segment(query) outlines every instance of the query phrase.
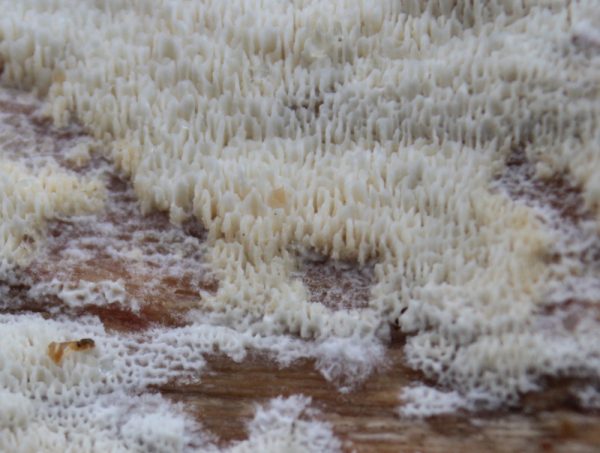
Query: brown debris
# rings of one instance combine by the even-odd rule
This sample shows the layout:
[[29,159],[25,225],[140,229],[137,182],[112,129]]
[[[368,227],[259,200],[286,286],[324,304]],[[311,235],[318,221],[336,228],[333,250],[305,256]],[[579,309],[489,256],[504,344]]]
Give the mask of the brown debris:
[[60,343],[55,342],[51,342],[48,346],[48,354],[55,364],[60,364],[65,353],[68,350],[79,352],[90,350],[95,347],[95,343],[93,339],[88,338],[84,338],[79,340],[60,342]]

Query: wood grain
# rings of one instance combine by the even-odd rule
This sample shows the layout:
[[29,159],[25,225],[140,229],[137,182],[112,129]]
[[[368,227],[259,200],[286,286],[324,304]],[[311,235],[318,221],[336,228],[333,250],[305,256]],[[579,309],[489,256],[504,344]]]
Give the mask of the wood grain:
[[286,368],[281,368],[264,356],[253,355],[239,364],[223,356],[208,357],[208,369],[196,383],[172,383],[157,389],[165,396],[184,405],[207,429],[218,437],[223,445],[246,438],[245,424],[252,418],[255,406],[279,395],[303,394],[311,397],[314,406],[320,409],[322,419],[331,423],[335,432],[343,441],[344,451],[371,452],[425,452],[430,453],[462,451],[511,452],[596,452],[600,443],[600,415],[591,413],[585,413],[573,408],[559,395],[565,394],[563,385],[557,385],[533,396],[519,410],[480,414],[461,414],[420,419],[401,418],[397,414],[398,396],[402,388],[421,376],[403,363],[402,340],[392,341],[388,349],[388,368],[375,374],[359,388],[348,394],[341,394],[316,371],[311,361],[303,361]]

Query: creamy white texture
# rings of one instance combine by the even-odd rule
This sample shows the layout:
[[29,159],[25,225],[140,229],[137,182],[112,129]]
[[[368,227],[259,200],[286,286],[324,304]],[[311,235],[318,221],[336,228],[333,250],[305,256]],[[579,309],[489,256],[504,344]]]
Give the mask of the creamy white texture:
[[35,173],[17,163],[1,159],[0,164],[0,193],[2,193],[2,209],[0,213],[0,266],[9,266],[26,262],[43,232],[43,226],[46,221],[63,215],[66,216],[102,208],[102,185],[95,181],[83,181],[53,166],[46,166]]
[[[211,322],[256,336],[296,334],[308,340],[327,341],[350,338],[358,348],[386,338],[394,321],[409,335],[406,350],[409,363],[465,397],[473,407],[516,402],[520,393],[537,388],[539,376],[576,373],[598,379],[599,325],[593,316],[568,329],[561,320],[562,303],[569,299],[595,305],[600,299],[597,262],[572,256],[598,239],[600,212],[600,75],[599,14],[594,0],[422,1],[123,1],[0,1],[0,56],[4,65],[1,83],[45,95],[45,111],[60,125],[76,119],[109,148],[115,165],[130,177],[143,211],[165,210],[176,225],[193,215],[208,230],[206,261],[220,281],[216,294],[205,294],[201,311],[189,317],[198,324],[211,310]],[[5,192],[0,231],[4,240],[0,255],[21,257],[28,249],[12,226],[19,218],[33,231],[43,230],[43,219],[80,213],[99,206],[95,183],[70,179],[50,167],[32,175],[15,163],[1,161],[0,190]],[[294,275],[300,265],[297,250],[374,265],[375,282],[367,308],[338,310],[310,300],[307,289]],[[524,154],[542,182],[559,174],[580,188],[587,217],[564,229],[552,208],[509,198],[498,181],[507,170],[506,161],[515,151]],[[12,189],[22,173],[30,176],[34,189],[26,196]],[[89,150],[77,149],[70,154],[73,161],[86,161]],[[49,198],[47,180],[61,189]]]

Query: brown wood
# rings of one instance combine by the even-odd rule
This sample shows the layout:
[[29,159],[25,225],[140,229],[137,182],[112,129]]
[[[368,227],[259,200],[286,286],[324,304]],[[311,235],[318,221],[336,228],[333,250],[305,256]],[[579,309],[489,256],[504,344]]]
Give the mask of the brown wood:
[[246,438],[245,424],[252,418],[255,406],[279,395],[303,394],[311,397],[314,406],[321,410],[322,419],[331,423],[335,432],[344,443],[344,451],[373,452],[451,452],[455,451],[516,452],[595,452],[600,444],[600,418],[599,414],[585,413],[569,407],[561,396],[565,386],[557,386],[531,397],[520,410],[481,414],[463,414],[432,417],[424,420],[402,418],[397,415],[398,397],[401,389],[420,376],[403,364],[402,343],[396,340],[388,349],[389,364],[387,369],[372,376],[364,385],[348,394],[341,394],[315,370],[311,361],[303,361],[286,368],[280,368],[267,358],[255,355],[238,364],[223,356],[208,357],[208,369],[197,382],[184,384],[172,383],[157,389],[165,396],[184,405],[207,429],[218,437],[223,445]]

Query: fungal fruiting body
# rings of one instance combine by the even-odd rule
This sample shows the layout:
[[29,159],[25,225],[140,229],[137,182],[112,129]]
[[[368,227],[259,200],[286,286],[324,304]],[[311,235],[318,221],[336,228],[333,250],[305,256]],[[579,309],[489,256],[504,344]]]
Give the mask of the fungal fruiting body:
[[[435,412],[441,405],[419,403],[418,395],[451,395],[449,407],[470,409],[518,403],[521,394],[539,388],[542,377],[572,375],[591,382],[591,390],[577,393],[587,403],[598,389],[600,331],[596,314],[600,293],[597,238],[600,230],[600,51],[597,44],[600,21],[596,0],[390,1],[135,1],[24,0],[0,2],[1,85],[31,91],[43,98],[43,111],[57,127],[75,120],[85,127],[111,164],[130,179],[143,213],[166,212],[175,226],[194,218],[207,231],[202,260],[220,282],[214,292],[204,291],[185,329],[162,332],[174,357],[167,360],[156,342],[147,347],[162,361],[150,363],[140,355],[147,338],[131,345],[131,365],[149,386],[160,372],[172,377],[202,368],[202,357],[180,351],[205,351],[214,343],[240,359],[246,346],[271,350],[282,361],[313,355],[324,375],[334,381],[353,372],[363,377],[382,361],[381,344],[389,338],[389,325],[395,322],[407,337],[405,352],[409,364],[437,382],[443,391],[417,388],[405,394],[406,414]],[[0,270],[7,281],[48,243],[46,222],[101,212],[108,201],[101,172],[84,178],[34,154],[0,159]],[[335,306],[314,299],[308,280],[298,276],[313,254],[371,269],[366,303]],[[576,216],[558,208],[557,181],[567,181],[577,201]],[[82,299],[104,303],[99,282],[77,286],[97,290]],[[74,165],[86,165],[89,153],[79,149],[69,154]],[[36,394],[25,380],[11,388],[14,394]],[[110,252],[133,258],[143,253],[143,246]],[[6,316],[0,330],[25,321]],[[110,355],[114,342],[103,337],[103,354]],[[57,335],[65,328],[53,323],[48,329]],[[27,342],[12,345],[15,358]],[[68,285],[55,285],[55,294],[64,294]],[[92,371],[84,380],[97,390]],[[290,340],[288,352],[280,348],[283,337]],[[37,332],[18,333],[35,341]],[[162,438],[170,446],[169,430]]]

